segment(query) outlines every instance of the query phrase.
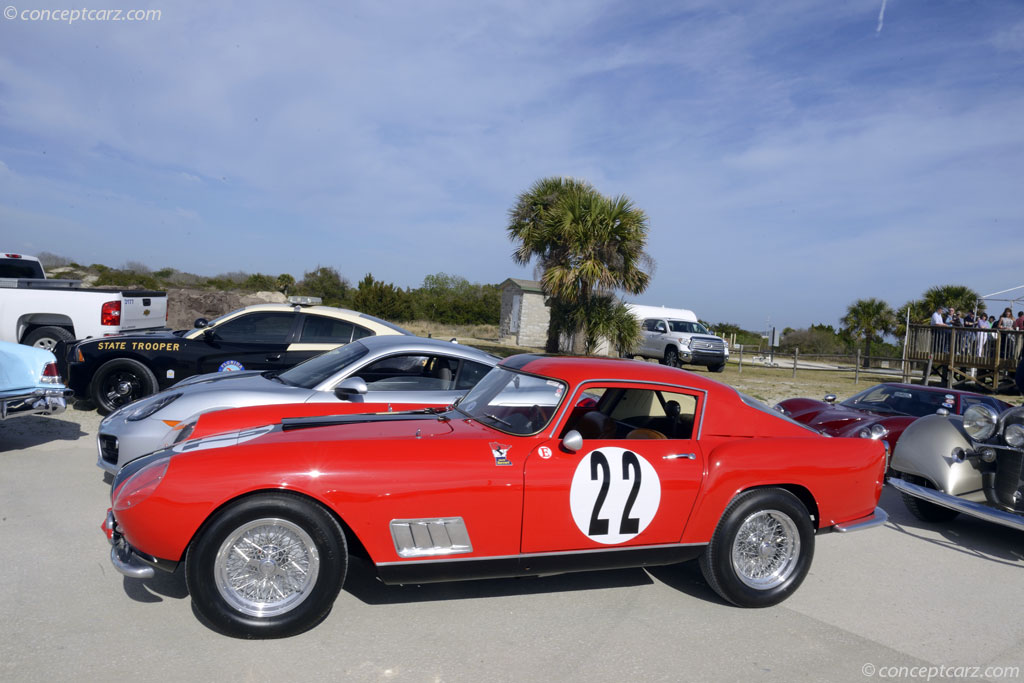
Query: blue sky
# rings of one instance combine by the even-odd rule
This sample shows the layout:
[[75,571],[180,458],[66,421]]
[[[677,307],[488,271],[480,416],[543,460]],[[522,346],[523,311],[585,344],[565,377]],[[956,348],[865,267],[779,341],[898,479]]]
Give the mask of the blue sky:
[[[896,307],[938,284],[966,284],[982,294],[1024,284],[1024,8],[1019,0],[711,1],[648,2],[548,1],[273,3],[122,3],[91,8],[160,9],[160,21],[59,23],[0,18],[0,248],[30,252],[50,251],[86,263],[121,265],[131,260],[210,275],[239,270],[301,275],[319,265],[333,266],[354,283],[369,271],[379,279],[414,288],[429,274],[446,271],[485,284],[534,274],[513,264],[505,223],[517,195],[543,176],[584,177],[606,195],[628,194],[650,217],[649,251],[658,264],[650,288],[636,302],[691,308],[707,321],[736,323],[751,329],[837,322],[856,298],[879,297]],[[20,12],[43,4],[8,0]]]

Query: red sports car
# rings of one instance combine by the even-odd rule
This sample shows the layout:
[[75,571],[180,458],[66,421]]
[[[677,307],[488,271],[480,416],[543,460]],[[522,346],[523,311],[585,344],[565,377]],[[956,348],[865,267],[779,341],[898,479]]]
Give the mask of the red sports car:
[[998,413],[1010,406],[1004,402],[986,395],[960,390],[899,383],[882,383],[861,392],[837,405],[835,394],[826,395],[822,401],[806,398],[787,399],[776,404],[775,409],[797,421],[820,430],[832,436],[866,438],[885,441],[890,452],[908,425],[918,418],[944,410],[951,414],[962,415],[969,407],[980,403],[990,406]]
[[729,602],[750,608],[777,604],[795,591],[810,570],[816,532],[865,528],[885,522],[885,512],[876,507],[883,484],[886,452],[874,440],[826,438],[720,383],[675,368],[617,360],[520,355],[504,360],[451,409],[282,419],[281,423],[188,440],[129,463],[113,480],[111,509],[103,526],[112,545],[111,560],[121,573],[141,579],[182,564],[195,608],[220,631],[242,637],[284,637],[310,628],[326,616],[345,578],[349,548],[365,553],[384,583],[412,583],[668,564],[698,558],[710,586]]

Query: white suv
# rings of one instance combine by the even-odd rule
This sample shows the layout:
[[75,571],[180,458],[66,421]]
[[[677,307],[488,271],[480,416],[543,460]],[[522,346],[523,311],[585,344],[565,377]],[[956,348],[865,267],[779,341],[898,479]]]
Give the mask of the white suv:
[[712,334],[699,322],[664,316],[647,316],[642,318],[641,324],[643,337],[640,346],[627,356],[640,356],[657,360],[663,364],[678,367],[683,364],[706,365],[712,372],[722,372],[728,359],[729,354],[728,345],[723,339]]

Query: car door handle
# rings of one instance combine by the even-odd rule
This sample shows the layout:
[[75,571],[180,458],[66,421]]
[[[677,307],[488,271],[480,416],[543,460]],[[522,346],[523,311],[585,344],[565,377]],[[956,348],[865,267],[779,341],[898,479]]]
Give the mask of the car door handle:
[[663,459],[682,459],[695,460],[696,457],[695,453],[684,453],[680,454],[672,454],[663,456]]
[[281,359],[281,354],[274,354],[272,355],[268,355],[266,358],[267,361],[277,361]]

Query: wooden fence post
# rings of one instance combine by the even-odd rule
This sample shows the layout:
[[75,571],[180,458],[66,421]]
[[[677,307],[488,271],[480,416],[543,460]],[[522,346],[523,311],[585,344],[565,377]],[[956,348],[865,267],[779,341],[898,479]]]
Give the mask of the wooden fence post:
[[859,384],[859,370],[861,362],[861,353],[859,348],[856,352],[855,373],[855,385]]
[[743,346],[742,343],[739,347],[739,359],[738,374],[742,374],[743,362]]
[[799,354],[799,347],[794,347],[794,356],[792,376],[794,378],[796,378],[798,358]]

